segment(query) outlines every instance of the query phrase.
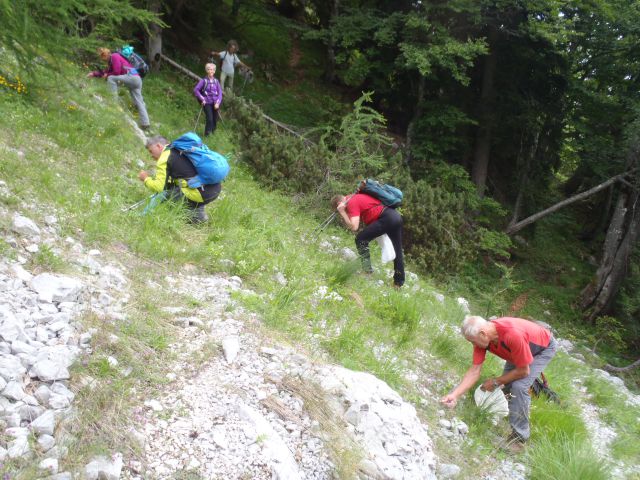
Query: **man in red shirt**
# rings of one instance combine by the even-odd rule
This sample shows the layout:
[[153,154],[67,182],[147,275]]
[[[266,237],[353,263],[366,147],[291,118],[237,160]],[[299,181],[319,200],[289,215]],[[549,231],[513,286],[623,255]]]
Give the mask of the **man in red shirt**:
[[555,355],[557,344],[550,331],[536,323],[518,318],[504,317],[489,321],[477,316],[466,316],[461,330],[464,337],[474,345],[472,366],[465,374],[460,384],[440,400],[443,404],[451,408],[455,407],[459,398],[479,380],[487,350],[506,361],[502,375],[485,381],[482,385],[483,390],[492,391],[496,388],[504,388],[505,392],[510,392],[512,397],[509,403],[509,421],[513,430],[508,447],[514,451],[521,451],[530,436],[529,414],[530,406],[529,388]]
[[395,250],[394,269],[394,285],[399,288],[404,284],[405,278],[402,247],[402,216],[394,209],[383,205],[381,201],[369,195],[361,193],[357,193],[349,196],[338,195],[332,198],[332,207],[336,208],[347,228],[355,232],[359,229],[361,219],[365,223],[366,227],[356,235],[355,243],[363,264],[365,271],[372,272],[369,248],[369,243],[374,239],[386,233],[391,241]]

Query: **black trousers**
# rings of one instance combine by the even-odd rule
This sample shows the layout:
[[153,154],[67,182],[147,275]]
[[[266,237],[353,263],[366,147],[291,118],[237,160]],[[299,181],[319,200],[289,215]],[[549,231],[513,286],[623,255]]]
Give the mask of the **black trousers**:
[[217,125],[218,111],[214,109],[214,104],[205,104],[203,108],[205,113],[205,128],[204,135],[205,137],[209,135],[215,131]]
[[393,245],[396,256],[394,260],[394,284],[400,286],[404,285],[405,279],[402,245],[402,227],[403,223],[401,215],[394,209],[390,208],[385,208],[377,220],[364,228],[361,232],[357,234],[355,241],[358,252],[362,260],[364,270],[371,271],[371,266],[369,244],[372,240],[384,234],[388,235]]

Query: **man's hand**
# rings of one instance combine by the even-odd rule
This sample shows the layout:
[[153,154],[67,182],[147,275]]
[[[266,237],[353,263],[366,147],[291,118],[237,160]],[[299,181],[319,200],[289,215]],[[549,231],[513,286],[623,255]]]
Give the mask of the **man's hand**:
[[481,390],[491,392],[495,390],[497,388],[495,382],[495,380],[496,379],[492,378],[487,380],[481,385]]
[[458,400],[456,396],[451,394],[447,394],[449,395],[444,396],[440,401],[443,405],[449,408],[454,408],[457,404],[457,400]]
[[347,203],[347,200],[345,200],[338,204],[337,209],[340,212],[345,211]]
[[138,177],[143,183],[149,176],[149,174],[145,171],[140,171],[138,175]]
[[206,105],[206,100],[203,100],[201,103],[203,107]]
[[217,110],[219,109],[220,103],[215,103],[214,105],[214,109]]

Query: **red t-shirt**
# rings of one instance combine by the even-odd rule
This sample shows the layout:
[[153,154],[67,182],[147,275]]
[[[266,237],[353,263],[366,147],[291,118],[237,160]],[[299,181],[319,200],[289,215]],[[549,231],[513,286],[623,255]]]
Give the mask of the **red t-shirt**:
[[367,226],[377,220],[384,209],[381,201],[367,194],[358,193],[350,196],[346,208],[346,212],[349,218],[355,217],[359,217]]
[[[533,356],[538,353],[549,345],[551,334],[549,331],[535,323],[527,320],[511,317],[502,317],[492,321],[496,327],[498,335],[498,346],[490,343],[487,350],[517,367],[522,367],[530,365],[533,361]],[[473,365],[479,365],[483,363],[486,355],[486,350],[478,347],[474,345],[473,356]]]

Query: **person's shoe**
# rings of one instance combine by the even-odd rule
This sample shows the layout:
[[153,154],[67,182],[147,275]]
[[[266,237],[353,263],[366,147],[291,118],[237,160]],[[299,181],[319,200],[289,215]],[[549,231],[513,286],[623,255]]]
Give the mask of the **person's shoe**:
[[526,448],[526,443],[516,434],[512,433],[504,439],[500,446],[501,449],[510,453],[517,454],[523,453]]

